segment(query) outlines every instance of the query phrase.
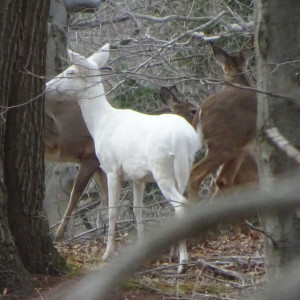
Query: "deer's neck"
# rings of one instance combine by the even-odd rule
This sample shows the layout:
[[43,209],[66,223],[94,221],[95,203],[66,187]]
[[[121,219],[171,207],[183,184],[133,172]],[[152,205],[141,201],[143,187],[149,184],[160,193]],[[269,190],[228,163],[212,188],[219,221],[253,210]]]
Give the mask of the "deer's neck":
[[236,76],[230,80],[233,83],[245,86],[252,86],[253,84],[248,72],[249,71],[245,68],[241,68]]
[[233,80],[230,82],[237,84],[245,86],[250,86],[248,87],[252,86],[252,83],[249,76],[248,76],[242,75],[244,76],[238,76]]
[[106,98],[104,90],[101,82],[98,87],[92,89],[87,97],[83,98],[78,101],[81,108],[82,113],[84,120],[91,135],[94,137],[102,126],[102,124],[111,113],[115,110],[109,103]]

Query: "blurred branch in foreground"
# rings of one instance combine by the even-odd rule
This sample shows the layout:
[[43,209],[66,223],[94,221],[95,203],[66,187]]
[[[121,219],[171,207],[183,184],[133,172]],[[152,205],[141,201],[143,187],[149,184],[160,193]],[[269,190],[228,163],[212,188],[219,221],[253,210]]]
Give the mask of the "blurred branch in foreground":
[[[69,286],[53,293],[49,298],[44,298],[49,300],[54,299],[77,300],[81,299],[92,300],[106,299],[113,289],[120,284],[122,280],[131,275],[138,267],[138,266],[152,255],[158,253],[172,244],[184,238],[189,238],[197,236],[221,222],[223,223],[237,221],[254,214],[258,211],[263,212],[279,209],[284,211],[292,209],[300,205],[300,198],[299,171],[295,174],[291,175],[276,180],[272,194],[264,194],[256,189],[250,189],[242,191],[233,198],[225,197],[215,205],[199,205],[190,209],[182,219],[175,219],[167,226],[162,230],[153,232],[145,236],[144,240],[137,243],[120,251],[119,256],[115,261],[104,267],[85,276],[77,282],[75,286]],[[289,281],[288,276],[282,276],[282,285],[276,287],[282,292],[277,294],[273,290],[271,295],[277,295],[266,299],[287,299],[283,294],[285,290],[284,286],[286,282],[298,289],[297,295],[299,295],[300,284],[300,277],[293,276],[293,281]],[[294,298],[288,297],[288,299],[298,299]],[[290,289],[286,289],[291,293]]]

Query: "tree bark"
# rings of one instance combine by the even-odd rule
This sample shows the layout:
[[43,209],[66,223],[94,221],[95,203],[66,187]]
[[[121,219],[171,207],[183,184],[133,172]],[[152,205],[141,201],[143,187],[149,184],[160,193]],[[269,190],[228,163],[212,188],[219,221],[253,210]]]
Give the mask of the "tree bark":
[[53,77],[62,72],[65,67],[66,63],[65,57],[66,55],[66,47],[67,17],[67,12],[63,0],[50,0],[50,7],[48,27],[47,55],[46,60],[46,73],[47,77]]
[[74,13],[83,11],[84,12],[93,12],[100,6],[101,2],[101,0],[64,0],[64,3],[69,14],[70,13]]
[[[262,189],[267,192],[272,190],[274,177],[297,168],[296,163],[267,139],[265,135],[265,129],[276,126],[282,134],[295,146],[299,148],[300,144],[300,136],[299,132],[300,124],[299,111],[300,103],[299,82],[300,38],[297,30],[300,26],[300,3],[296,0],[257,0],[256,5],[256,52],[258,72],[257,77],[257,89],[286,96],[281,98],[273,97],[258,93],[258,135],[259,143],[258,148],[260,156],[259,164],[260,184]],[[279,277],[284,266],[299,254],[300,248],[300,231],[299,220],[294,211],[282,209],[263,216],[264,230],[276,240],[277,247],[267,238],[265,242],[266,268],[269,279]]]
[[[0,124],[1,124],[0,147],[0,288],[1,294],[6,288],[8,293],[25,294],[29,292],[33,287],[29,277],[29,274],[24,267],[18,254],[18,252],[9,229],[7,214],[7,192],[4,181],[4,176],[3,159],[4,153],[3,144],[4,138],[3,133],[4,123],[6,118],[5,114],[1,114],[1,119]],[[5,103],[3,98],[1,96],[1,106]]]
[[6,288],[8,293],[14,292],[18,294],[27,293],[32,287],[29,277],[29,274],[24,267],[18,254],[13,238],[9,229],[7,214],[7,205],[8,195],[5,183],[4,162],[4,151],[5,133],[7,125],[7,111],[6,107],[9,105],[11,80],[10,76],[14,70],[14,62],[16,58],[16,47],[20,23],[18,16],[22,6],[21,2],[5,1],[1,3],[0,14],[0,31],[2,43],[0,43],[0,67],[2,71],[0,73],[0,133],[0,288],[1,294]]
[[59,256],[50,239],[48,225],[42,213],[42,204],[44,196],[44,154],[43,133],[44,119],[43,80],[37,76],[45,74],[45,58],[47,34],[47,21],[50,1],[28,0],[17,1],[11,0],[2,0],[0,8],[0,65],[1,69],[0,80],[0,102],[2,106],[0,118],[1,125],[0,140],[0,250],[0,293],[7,287],[9,292],[19,293],[26,292],[31,289],[28,272],[24,268],[31,272],[45,273],[57,267]]

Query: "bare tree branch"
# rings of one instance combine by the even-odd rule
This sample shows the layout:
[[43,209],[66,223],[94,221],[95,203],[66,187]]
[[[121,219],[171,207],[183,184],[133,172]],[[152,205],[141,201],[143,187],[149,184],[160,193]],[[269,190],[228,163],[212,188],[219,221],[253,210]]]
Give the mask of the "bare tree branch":
[[[163,17],[159,17],[148,15],[144,15],[130,12],[122,10],[125,15],[118,17],[114,19],[100,20],[96,20],[90,21],[88,18],[83,20],[79,20],[71,25],[70,30],[78,30],[84,28],[94,28],[105,25],[115,23],[123,22],[133,18],[135,19],[144,20],[157,23],[164,23],[172,21],[193,22],[208,22],[216,18],[214,16],[196,17],[183,16],[175,15],[171,15]],[[222,15],[226,14],[225,10]]]
[[284,137],[276,127],[272,127],[274,128],[266,129],[265,131],[270,140],[280,149],[286,153],[289,157],[294,159],[299,165],[300,163],[300,152]]

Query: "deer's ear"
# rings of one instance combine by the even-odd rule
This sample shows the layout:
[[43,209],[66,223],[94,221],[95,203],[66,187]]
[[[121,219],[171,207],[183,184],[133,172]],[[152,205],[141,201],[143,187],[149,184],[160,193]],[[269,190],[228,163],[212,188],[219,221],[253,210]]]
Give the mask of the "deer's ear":
[[245,49],[239,54],[243,56],[244,60],[246,65],[248,65],[248,64],[250,60],[254,55],[254,48],[249,48],[251,49]]
[[245,43],[242,47],[242,51],[245,49],[250,49],[254,48],[254,35],[251,35],[251,36]]
[[174,101],[176,102],[180,102],[180,100],[182,96],[179,92],[176,86],[174,85],[175,86],[171,86],[170,91],[172,93]]
[[71,62],[71,64],[82,65],[83,61],[87,60],[86,59],[85,57],[79,54],[78,53],[71,50],[67,50],[68,56]]
[[226,58],[227,59],[230,57],[226,51],[225,51],[221,48],[211,43],[211,47],[213,51],[214,55],[216,61],[219,65],[224,66],[226,62]]
[[166,106],[171,108],[173,105],[173,97],[174,99],[173,95],[169,89],[163,86],[163,87],[160,88],[160,93],[159,93],[161,101],[162,101],[162,103],[166,105]]
[[244,44],[239,53],[240,56],[244,61],[247,66],[250,60],[254,55],[254,38],[253,34],[245,44]]
[[96,64],[98,64],[97,65],[99,69],[105,66],[106,65],[109,58],[109,52],[110,44],[108,43],[104,45],[104,46],[100,48],[98,52],[95,53],[88,58],[88,60]]
[[162,87],[161,86],[160,93],[160,97],[163,103],[170,108],[172,108],[175,101],[175,103],[177,103],[181,102],[180,99],[181,96],[176,86],[171,86],[170,88]]

